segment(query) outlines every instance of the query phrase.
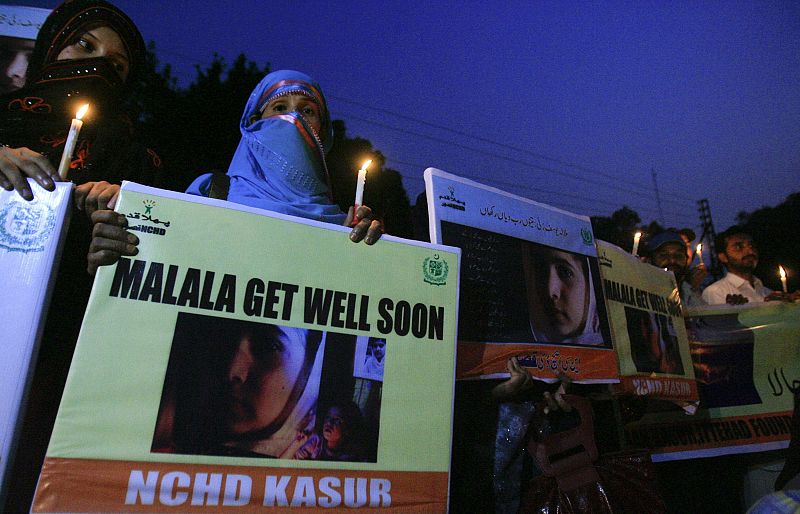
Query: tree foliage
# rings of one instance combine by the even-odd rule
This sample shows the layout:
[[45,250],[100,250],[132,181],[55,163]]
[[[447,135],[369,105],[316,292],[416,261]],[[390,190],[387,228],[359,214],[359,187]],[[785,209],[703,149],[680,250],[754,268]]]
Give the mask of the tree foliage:
[[635,232],[640,229],[641,219],[637,212],[626,206],[623,207],[614,212],[610,217],[595,216],[591,218],[592,225],[595,238],[612,243],[631,252]]
[[795,192],[786,197],[784,201],[774,207],[764,207],[749,213],[740,213],[736,221],[752,236],[759,251],[759,262],[756,273],[764,282],[766,286],[780,291],[781,285],[778,273],[778,264],[782,265],[788,273],[788,285],[790,291],[800,288],[800,233],[798,229],[800,225],[800,192]]

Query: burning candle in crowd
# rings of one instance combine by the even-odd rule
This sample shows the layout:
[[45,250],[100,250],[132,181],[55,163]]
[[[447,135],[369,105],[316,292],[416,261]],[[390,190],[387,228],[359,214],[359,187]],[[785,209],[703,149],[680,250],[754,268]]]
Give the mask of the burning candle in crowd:
[[702,247],[703,247],[702,243],[698,243],[696,246],[696,252],[698,260],[698,264],[703,264],[702,253]]
[[638,249],[640,240],[642,235],[642,231],[637,231],[634,235],[633,245],[632,252],[631,252],[634,256],[638,256]]
[[69,167],[75,147],[77,142],[78,136],[83,124],[82,118],[88,110],[90,104],[85,104],[78,110],[74,119],[72,119],[71,126],[66,140],[64,149],[58,170],[59,176],[64,180],[66,180]]
[[780,264],[779,266],[779,272],[782,285],[783,294],[784,293],[788,293],[787,284],[787,275],[785,270]]
[[365,161],[358,173],[356,188],[354,207],[356,211],[360,205],[362,205],[367,168],[371,165],[372,159]]

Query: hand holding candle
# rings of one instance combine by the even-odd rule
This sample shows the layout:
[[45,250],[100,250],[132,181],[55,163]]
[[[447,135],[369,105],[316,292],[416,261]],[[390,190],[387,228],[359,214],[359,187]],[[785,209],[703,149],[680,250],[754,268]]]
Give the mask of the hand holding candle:
[[82,118],[86,113],[90,104],[86,104],[77,111],[76,116],[72,121],[58,170],[59,175],[62,180],[66,180],[69,167],[75,147],[77,142],[78,136],[83,124]]
[[359,206],[361,206],[363,202],[363,195],[365,183],[367,168],[371,165],[372,159],[365,161],[358,173],[356,188],[354,207],[355,211],[357,211]]
[[640,240],[642,235],[642,231],[638,231],[634,234],[633,247],[631,252],[633,256],[638,256],[638,249]]
[[782,285],[782,289],[783,293],[788,293],[787,282],[787,275],[785,270],[780,264],[779,267],[779,272],[780,278]]

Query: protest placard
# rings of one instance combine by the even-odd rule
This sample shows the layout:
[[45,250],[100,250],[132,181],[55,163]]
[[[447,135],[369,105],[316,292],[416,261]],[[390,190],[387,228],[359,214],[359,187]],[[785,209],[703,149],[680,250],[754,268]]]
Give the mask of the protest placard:
[[6,492],[4,486],[15,446],[15,436],[21,423],[20,417],[37,350],[38,341],[43,327],[61,248],[67,232],[72,183],[58,183],[54,192],[48,192],[29,179],[35,200],[26,201],[15,191],[0,190],[0,302],[0,322],[3,328],[0,340],[0,458],[0,492]]
[[617,246],[598,240],[597,245],[600,273],[603,280],[603,289],[619,362],[620,384],[613,386],[619,393],[685,402],[696,401],[698,397],[682,309],[675,278],[672,273],[643,262]]
[[[388,512],[446,512],[447,506],[458,289],[459,250],[385,237],[372,247],[350,242],[346,228],[280,215],[231,203],[194,197],[125,183],[117,208],[140,239],[139,254],[99,269],[34,501],[33,512],[252,512],[274,507],[282,512],[380,510]],[[365,337],[383,340],[380,379],[358,377],[365,355],[356,341]]]
[[552,381],[562,374],[577,382],[616,382],[618,371],[602,291],[592,227],[589,219],[459,177],[430,167],[425,172],[431,238],[433,242],[457,246],[462,249],[461,286],[457,377],[461,379],[507,376],[506,361],[514,355],[537,378]]
[[678,409],[647,413],[640,421],[626,425],[626,437],[633,446],[651,448],[654,460],[670,460],[785,448],[788,444],[794,394],[800,386],[800,304],[766,302],[759,305],[736,307],[724,305],[689,309],[686,322],[701,407],[694,416],[687,416]]

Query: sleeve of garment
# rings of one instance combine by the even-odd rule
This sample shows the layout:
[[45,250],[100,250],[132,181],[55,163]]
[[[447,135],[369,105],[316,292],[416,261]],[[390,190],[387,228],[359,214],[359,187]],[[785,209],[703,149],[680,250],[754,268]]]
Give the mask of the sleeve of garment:
[[213,173],[208,173],[200,176],[195,179],[189,186],[186,191],[187,195],[188,194],[199,196],[208,197],[212,181]]

